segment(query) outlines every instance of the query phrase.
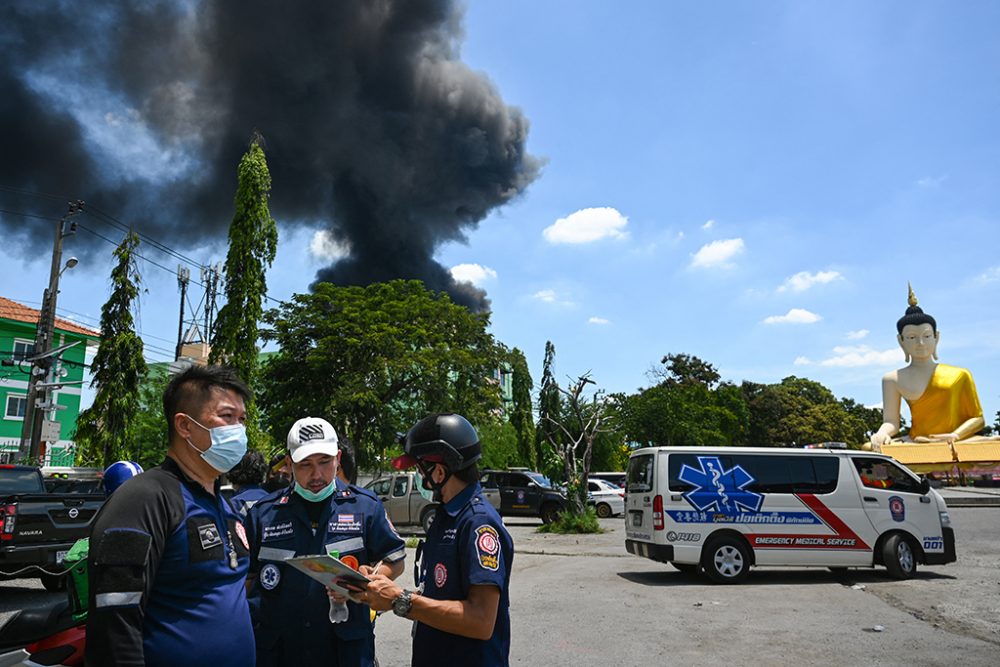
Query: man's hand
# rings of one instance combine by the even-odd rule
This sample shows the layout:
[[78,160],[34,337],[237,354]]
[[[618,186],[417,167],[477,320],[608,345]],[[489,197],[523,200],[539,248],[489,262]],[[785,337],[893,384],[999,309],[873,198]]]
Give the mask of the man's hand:
[[367,605],[371,608],[377,611],[387,611],[392,609],[392,602],[403,593],[403,589],[395,584],[392,580],[382,575],[372,575],[371,580],[365,591],[357,596],[359,601]]

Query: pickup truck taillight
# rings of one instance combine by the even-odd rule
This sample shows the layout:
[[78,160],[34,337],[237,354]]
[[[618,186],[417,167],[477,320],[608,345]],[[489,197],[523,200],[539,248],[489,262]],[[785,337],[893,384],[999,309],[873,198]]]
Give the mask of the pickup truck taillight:
[[661,495],[655,495],[653,502],[653,530],[664,530],[663,499]]
[[17,514],[17,505],[9,504],[11,505],[0,505],[0,540],[9,540],[13,538]]

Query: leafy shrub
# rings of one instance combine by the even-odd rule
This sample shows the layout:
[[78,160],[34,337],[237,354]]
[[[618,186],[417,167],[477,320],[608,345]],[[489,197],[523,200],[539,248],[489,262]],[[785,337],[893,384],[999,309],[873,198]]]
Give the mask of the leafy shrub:
[[574,514],[568,511],[561,512],[556,520],[549,524],[541,526],[537,531],[544,533],[571,534],[600,533],[605,531],[600,527],[594,507],[587,507],[583,514]]

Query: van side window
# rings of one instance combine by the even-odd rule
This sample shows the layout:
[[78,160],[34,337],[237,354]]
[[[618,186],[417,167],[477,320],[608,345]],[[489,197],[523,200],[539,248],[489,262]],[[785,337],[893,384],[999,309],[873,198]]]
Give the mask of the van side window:
[[919,481],[908,474],[894,463],[885,459],[870,457],[853,457],[852,462],[857,470],[862,483],[866,488],[883,489],[891,489],[895,491],[920,494],[922,489]]
[[393,497],[401,497],[406,495],[408,488],[408,477],[404,475],[396,478],[393,484],[392,493]]
[[382,480],[375,483],[371,486],[372,491],[377,495],[382,496],[388,495],[389,492],[390,482],[389,480]]
[[653,468],[655,457],[652,453],[647,455],[633,456],[629,461],[626,482],[626,488],[628,492],[648,492],[652,490],[653,486]]

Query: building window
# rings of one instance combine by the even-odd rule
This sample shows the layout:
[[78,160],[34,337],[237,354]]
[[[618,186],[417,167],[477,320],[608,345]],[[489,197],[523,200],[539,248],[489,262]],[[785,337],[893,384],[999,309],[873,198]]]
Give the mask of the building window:
[[16,361],[18,360],[22,360],[34,355],[34,342],[32,341],[20,339],[15,339],[13,348],[12,359]]
[[5,419],[16,420],[23,420],[25,414],[27,402],[27,395],[22,395],[8,394],[6,401],[5,411],[4,415]]

